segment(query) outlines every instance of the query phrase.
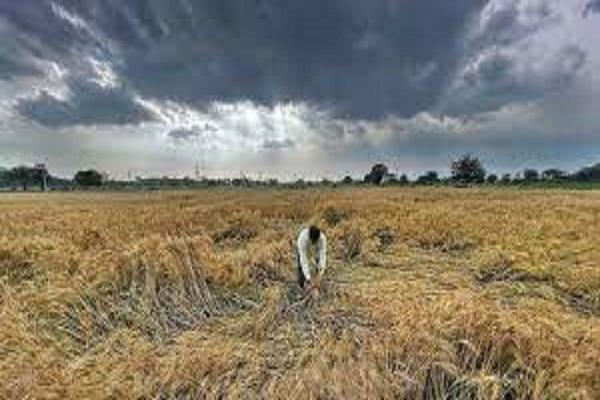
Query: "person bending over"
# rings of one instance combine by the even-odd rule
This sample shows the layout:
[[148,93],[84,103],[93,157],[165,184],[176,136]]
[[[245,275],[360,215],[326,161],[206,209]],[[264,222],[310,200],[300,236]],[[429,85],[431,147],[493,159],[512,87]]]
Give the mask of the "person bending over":
[[[313,296],[318,296],[319,292],[321,279],[326,268],[327,258],[327,241],[325,235],[320,229],[315,226],[311,226],[302,230],[299,235],[296,242],[296,255],[298,279],[298,284],[303,290],[310,291]],[[311,259],[315,258],[310,256],[316,254],[317,262],[315,274],[311,274]]]

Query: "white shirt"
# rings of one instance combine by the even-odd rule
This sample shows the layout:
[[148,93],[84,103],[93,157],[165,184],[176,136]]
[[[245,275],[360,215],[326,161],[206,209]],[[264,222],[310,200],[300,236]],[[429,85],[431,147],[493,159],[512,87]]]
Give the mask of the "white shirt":
[[[309,247],[313,245],[310,239],[308,227],[300,232],[299,236],[296,243],[301,270],[307,280],[311,279],[310,267],[309,263],[308,252]],[[327,257],[327,241],[323,232],[321,231],[318,241],[316,245],[318,248],[318,272],[322,275],[326,267]]]

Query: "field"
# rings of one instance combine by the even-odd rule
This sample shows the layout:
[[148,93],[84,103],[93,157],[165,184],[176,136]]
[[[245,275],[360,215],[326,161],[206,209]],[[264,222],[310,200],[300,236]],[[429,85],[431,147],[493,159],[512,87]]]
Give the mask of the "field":
[[[191,192],[32,194],[0,194],[0,399],[99,399],[293,398],[344,399],[363,398],[600,399],[600,192],[471,189],[412,189],[264,190],[212,190]],[[330,240],[330,261],[320,299],[305,299],[294,284],[292,242],[299,229],[310,222],[320,224]]]

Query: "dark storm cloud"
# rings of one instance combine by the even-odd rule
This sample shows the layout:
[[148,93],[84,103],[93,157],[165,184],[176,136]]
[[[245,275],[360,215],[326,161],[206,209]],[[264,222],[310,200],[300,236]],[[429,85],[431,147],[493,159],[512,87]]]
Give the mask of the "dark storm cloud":
[[10,56],[0,54],[0,79],[8,80],[23,76],[32,76],[37,74],[41,71],[34,66],[22,60],[16,59]]
[[[313,102],[330,105],[341,113],[356,117],[372,118],[390,113],[409,115],[432,105],[441,90],[447,75],[455,67],[457,42],[469,16],[479,8],[479,2],[466,0],[442,3],[430,0],[417,2],[363,1],[264,1],[252,2],[240,1],[206,1],[189,9],[191,21],[190,30],[166,36],[150,49],[133,49],[127,53],[124,74],[148,97],[164,97],[194,103],[216,99],[230,101],[245,98],[265,104],[288,100]],[[440,66],[418,85],[412,83],[423,68],[432,63]],[[165,13],[162,22],[166,26],[177,26],[183,13]],[[150,76],[154,77],[149,84],[144,84]]]
[[28,54],[28,52],[23,51],[20,38],[16,33],[13,27],[0,17],[0,36],[2,39],[0,46],[0,79],[9,80],[24,76],[28,76],[35,75],[40,73],[39,69],[35,66],[34,61]]
[[82,52],[110,57],[117,61],[119,75],[144,97],[179,101],[198,106],[210,101],[234,101],[245,99],[268,105],[288,100],[324,104],[347,116],[373,118],[389,114],[412,115],[433,105],[457,65],[461,37],[470,18],[484,6],[484,0],[457,0],[450,2],[435,0],[407,1],[375,0],[366,2],[362,0],[208,0],[200,1],[178,0],[92,0],[84,2],[71,0],[42,1],[22,0],[0,3],[0,14],[27,39],[22,47],[34,55],[67,64],[70,58],[79,57]]
[[62,160],[65,152],[77,155],[62,166],[75,169],[95,157],[108,169],[127,171],[137,158],[140,168],[155,168],[165,173],[194,164],[200,152],[225,171],[243,166],[271,169],[326,170],[343,163],[345,168],[362,168],[385,152],[409,160],[410,168],[445,168],[449,155],[469,151],[503,159],[497,163],[516,164],[509,156],[516,149],[546,148],[548,153],[568,149],[565,160],[576,160],[576,151],[592,149],[597,144],[600,52],[593,42],[598,33],[599,0],[59,0],[0,0],[0,147],[16,159],[28,153]]
[[591,13],[600,12],[600,0],[590,0],[586,5],[584,11],[584,16],[588,16]]
[[121,87],[104,87],[98,83],[87,80],[76,79],[69,84],[72,94],[66,99],[61,99],[45,90],[33,97],[20,100],[16,106],[19,113],[43,125],[54,127],[62,127],[72,125],[125,124],[130,124],[153,119],[155,117],[132,98],[131,94]]
[[0,1],[0,20],[13,30],[8,37],[15,36],[11,39],[17,41],[22,52],[34,57],[49,60],[64,60],[82,49],[89,49],[98,45],[97,40],[87,31],[67,22],[57,6],[60,2],[54,3],[50,1],[36,0],[21,0],[17,1]]

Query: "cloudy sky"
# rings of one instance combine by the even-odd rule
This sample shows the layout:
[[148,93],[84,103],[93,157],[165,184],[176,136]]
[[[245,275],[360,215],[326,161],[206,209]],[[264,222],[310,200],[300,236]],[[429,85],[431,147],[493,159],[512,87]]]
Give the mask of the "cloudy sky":
[[0,166],[46,160],[52,171],[67,175],[81,167],[96,167],[122,178],[131,175],[192,175],[197,162],[207,175],[259,174],[283,178],[363,174],[371,164],[383,160],[395,170],[414,174],[430,169],[446,170],[449,160],[467,151],[481,155],[490,171],[515,171],[527,166],[573,168],[600,160],[600,0],[55,0],[0,0]]

